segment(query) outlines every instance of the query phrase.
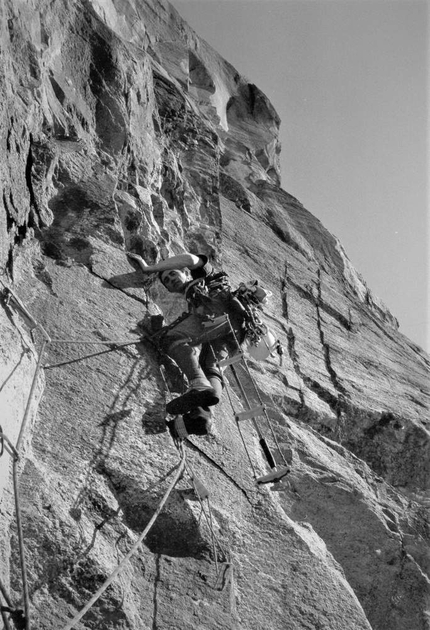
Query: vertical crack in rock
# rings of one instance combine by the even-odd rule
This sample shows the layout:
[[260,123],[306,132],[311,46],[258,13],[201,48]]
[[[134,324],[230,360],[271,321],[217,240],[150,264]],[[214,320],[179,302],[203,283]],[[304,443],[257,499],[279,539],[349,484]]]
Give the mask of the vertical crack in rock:
[[[32,151],[32,136],[30,133],[30,138],[28,152],[25,169],[25,177],[29,193],[30,203],[30,207],[33,208],[34,213],[37,209],[37,204],[35,192],[33,187],[32,176],[32,172],[34,161]],[[30,216],[31,219],[31,213]]]
[[[330,347],[325,343],[320,307],[320,288],[318,285],[318,293],[316,298],[312,289],[301,287],[295,283],[292,283],[299,292],[300,296],[314,304],[316,308],[317,316],[317,323],[320,339],[324,353],[325,364],[331,380],[339,395],[335,396],[325,388],[317,381],[302,371],[298,354],[296,348],[296,342],[295,335],[291,326],[287,329],[288,350],[294,369],[301,382],[313,392],[333,410],[339,421],[341,418],[341,405],[343,401],[344,390],[331,364],[330,357]],[[302,387],[299,391],[300,403],[298,410],[299,417],[307,407]],[[288,304],[285,289],[283,292],[283,308],[288,310]],[[286,283],[284,279],[284,287]]]
[[[303,383],[306,383],[306,376],[302,373],[297,352],[295,346],[295,336],[292,327],[290,326],[287,332],[288,348],[288,352],[293,365],[295,371],[298,376]],[[305,400],[304,393],[301,387],[298,392],[299,397],[300,401],[300,405],[297,411],[299,418],[302,411],[306,406]]]
[[289,319],[289,315],[288,294],[289,272],[288,267],[288,263],[289,262],[285,261],[284,268],[284,273],[282,277],[281,275],[280,282],[280,286],[282,305],[282,313],[288,323]]
[[320,339],[324,354],[325,365],[331,381],[338,394],[337,400],[331,396],[327,401],[337,416],[340,421],[344,399],[349,395],[340,381],[338,376],[331,362],[330,345],[326,342],[323,327],[323,320],[321,315],[322,293],[322,286],[321,267],[317,271],[317,295],[315,298],[315,304],[317,316],[317,323]]
[[330,345],[326,342],[323,327],[323,322],[321,314],[322,292],[321,269],[318,269],[317,296],[315,303],[317,314],[317,324],[320,336],[321,344],[324,350],[325,363],[332,382],[335,388],[340,394],[345,395],[346,391],[339,379],[336,372],[331,363],[330,350]]

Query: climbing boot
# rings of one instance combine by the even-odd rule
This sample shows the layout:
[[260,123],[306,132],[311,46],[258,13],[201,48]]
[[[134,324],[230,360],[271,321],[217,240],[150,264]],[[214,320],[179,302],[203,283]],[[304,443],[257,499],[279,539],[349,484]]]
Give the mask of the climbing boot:
[[173,415],[186,414],[198,407],[209,407],[215,405],[219,402],[219,398],[216,392],[211,386],[210,382],[205,378],[198,378],[191,380],[189,389],[181,396],[171,401],[165,406],[168,413]]
[[201,436],[210,433],[211,427],[211,421],[212,415],[211,410],[207,407],[199,407],[182,416],[186,430],[189,435],[197,435]]

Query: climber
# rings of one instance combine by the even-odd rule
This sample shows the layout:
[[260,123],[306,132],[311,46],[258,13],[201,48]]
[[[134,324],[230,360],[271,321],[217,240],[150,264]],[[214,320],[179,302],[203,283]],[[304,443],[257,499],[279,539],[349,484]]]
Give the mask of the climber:
[[231,295],[227,275],[223,272],[216,272],[205,255],[195,255],[187,252],[163,260],[153,265],[147,265],[141,256],[129,252],[128,257],[137,262],[144,274],[156,273],[165,288],[171,293],[183,294],[189,305],[189,312],[158,333],[162,350],[173,359],[187,378],[189,387],[185,394],[169,402],[166,408],[168,412],[174,415],[183,415],[184,423],[189,434],[204,435],[210,431],[211,407],[218,403],[223,389],[222,375],[217,366],[217,361],[227,358],[230,353],[238,349],[227,323],[211,326],[211,319],[227,313],[239,344],[243,341],[243,308],[239,301]]

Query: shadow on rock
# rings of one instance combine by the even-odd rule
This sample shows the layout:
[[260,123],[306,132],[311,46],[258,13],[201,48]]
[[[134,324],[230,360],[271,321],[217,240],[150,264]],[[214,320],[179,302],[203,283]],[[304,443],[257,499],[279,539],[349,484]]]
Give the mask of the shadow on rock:
[[141,289],[143,288],[147,288],[153,284],[152,280],[144,279],[142,273],[136,272],[132,272],[111,276],[108,281],[106,279],[102,285],[106,288],[116,289],[117,288],[137,288]]
[[142,417],[142,428],[147,435],[155,435],[167,432],[167,427],[165,418],[166,414],[165,405],[158,402],[156,402],[146,408],[145,413]]
[[[201,535],[196,517],[179,490],[173,490],[166,504],[145,538],[144,543],[152,553],[166,555],[173,557],[187,557],[200,558],[211,550],[208,543]],[[144,530],[153,516],[167,489],[167,484],[160,480],[154,488],[144,489],[133,478],[122,475],[117,471],[113,474],[106,469],[105,473],[124,516],[123,521],[126,526],[139,534]],[[169,483],[174,469],[167,475]]]

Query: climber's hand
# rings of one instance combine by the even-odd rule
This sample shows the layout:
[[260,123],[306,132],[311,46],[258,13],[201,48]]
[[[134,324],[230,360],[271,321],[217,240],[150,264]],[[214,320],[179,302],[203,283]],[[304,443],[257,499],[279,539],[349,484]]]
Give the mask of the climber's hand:
[[128,257],[133,259],[137,261],[141,261],[144,262],[141,256],[132,252],[126,252],[126,254]]
[[147,266],[145,262],[141,256],[132,252],[126,252],[126,255],[130,258],[134,260],[140,264],[142,264],[145,266]]
[[140,255],[130,252],[126,252],[127,257],[133,260],[138,264],[142,271],[151,273],[149,272],[153,271],[151,269]]

